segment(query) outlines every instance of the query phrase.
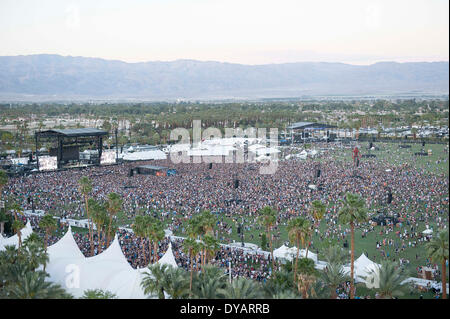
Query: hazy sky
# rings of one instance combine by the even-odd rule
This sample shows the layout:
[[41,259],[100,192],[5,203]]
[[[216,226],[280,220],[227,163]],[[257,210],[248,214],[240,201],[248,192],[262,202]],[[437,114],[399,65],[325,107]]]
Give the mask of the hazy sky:
[[338,0],[278,0],[274,1],[258,0],[129,0],[125,1],[109,0],[82,1],[50,0],[0,0],[0,55],[13,55],[47,53],[76,56],[98,57],[132,62],[162,60],[191,59],[253,64],[311,61],[343,62],[357,64],[365,64],[381,61],[448,61],[449,51],[449,0],[443,0]]

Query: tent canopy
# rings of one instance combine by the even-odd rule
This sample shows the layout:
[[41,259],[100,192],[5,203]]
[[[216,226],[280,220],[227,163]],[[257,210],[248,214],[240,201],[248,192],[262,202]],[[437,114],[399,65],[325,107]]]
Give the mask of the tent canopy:
[[[147,297],[144,293],[141,287],[141,282],[144,277],[144,272],[148,269],[133,269],[127,260],[122,251],[117,234],[109,247],[104,251],[96,256],[86,257],[80,251],[75,241],[70,226],[68,232],[56,243],[48,247],[49,261],[46,270],[50,275],[50,280],[61,285],[70,293],[78,298],[82,296],[87,289],[100,289],[109,291],[115,294],[121,299],[127,299],[129,298],[138,299]],[[167,251],[158,262],[160,264],[166,264],[176,268],[177,266],[170,243]]]
[[[15,246],[17,249],[19,245],[19,239],[17,234],[14,235],[8,238],[4,238],[0,236],[0,251],[5,250],[5,246],[10,246],[8,245]],[[32,227],[30,221],[27,221],[27,222],[25,226],[21,231],[21,238],[22,242],[28,238],[32,233],[33,232]]]

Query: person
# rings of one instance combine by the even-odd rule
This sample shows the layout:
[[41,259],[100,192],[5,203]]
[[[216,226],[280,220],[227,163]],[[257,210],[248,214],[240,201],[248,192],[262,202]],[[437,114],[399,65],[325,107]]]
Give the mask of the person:
[[361,156],[360,155],[359,150],[357,146],[355,146],[355,148],[353,150],[352,156],[354,163],[358,168],[359,165],[359,161]]

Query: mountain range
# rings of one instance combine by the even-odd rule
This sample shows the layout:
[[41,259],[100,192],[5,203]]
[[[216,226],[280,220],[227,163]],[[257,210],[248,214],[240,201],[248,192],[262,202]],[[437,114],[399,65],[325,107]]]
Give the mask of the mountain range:
[[370,65],[353,65],[341,63],[313,62],[255,65],[248,65],[207,61],[185,60],[130,63],[114,60],[95,58],[40,54],[21,56],[0,56],[0,97],[26,97],[30,98],[51,97],[57,99],[72,98],[117,99],[124,98],[156,100],[161,99],[183,99],[206,98],[218,99],[233,98],[256,98],[343,95],[417,94],[432,95],[449,94],[449,62],[413,62],[409,63],[381,62]]

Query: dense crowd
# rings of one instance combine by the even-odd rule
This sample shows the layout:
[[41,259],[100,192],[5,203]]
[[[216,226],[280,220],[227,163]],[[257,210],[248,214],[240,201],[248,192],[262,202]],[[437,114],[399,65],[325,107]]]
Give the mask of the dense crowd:
[[[393,152],[391,161],[375,160],[361,160],[360,166],[356,168],[352,160],[333,160],[330,154],[343,151],[342,146],[334,146],[325,150],[319,159],[305,161],[293,159],[279,161],[277,171],[271,175],[259,175],[259,167],[265,164],[247,163],[239,164],[233,163],[213,164],[212,169],[205,163],[197,164],[187,163],[173,164],[170,160],[154,161],[150,164],[176,168],[177,172],[175,176],[136,175],[132,177],[127,176],[130,168],[151,162],[127,163],[119,165],[53,172],[13,178],[3,190],[6,195],[18,198],[25,209],[32,209],[27,197],[34,197],[36,208],[67,218],[86,219],[83,199],[79,191],[78,181],[83,176],[88,176],[93,182],[91,197],[104,201],[111,191],[120,194],[124,200],[123,209],[126,218],[131,222],[138,211],[158,211],[161,219],[169,224],[168,228],[175,233],[183,233],[185,221],[202,210],[209,210],[218,215],[216,235],[222,244],[229,242],[233,224],[225,221],[224,216],[236,223],[244,221],[245,231],[256,230],[262,233],[263,229],[254,222],[259,210],[267,205],[276,208],[279,213],[273,236],[280,238],[280,225],[286,225],[291,218],[301,215],[312,220],[307,212],[313,200],[322,200],[328,207],[323,222],[327,225],[322,232],[316,228],[312,243],[328,238],[343,243],[349,240],[349,226],[338,224],[338,212],[341,200],[346,192],[358,193],[365,199],[371,215],[382,209],[386,214],[395,213],[400,224],[388,224],[378,227],[369,222],[357,226],[363,238],[369,233],[376,232],[377,241],[373,243],[380,255],[368,256],[375,261],[385,258],[399,260],[398,254],[408,248],[421,245],[429,239],[418,230],[419,223],[435,224],[439,227],[448,227],[449,178],[445,175],[430,174],[416,167],[413,162],[402,162]],[[241,250],[222,247],[212,262],[223,267],[227,267],[227,260],[232,259],[234,274],[264,280],[271,272],[269,259],[264,255],[248,255]],[[143,258],[140,247],[145,246],[131,232],[119,231],[119,238],[125,255],[133,267],[144,267]],[[188,268],[188,258],[183,252],[179,240],[173,240],[173,249],[178,265]],[[89,243],[86,235],[77,234],[75,238],[83,252],[88,253]],[[386,199],[388,186],[392,190],[393,202],[387,206]],[[160,257],[167,248],[168,239],[160,243]],[[321,168],[321,177],[315,177],[316,168]],[[235,178],[239,179],[239,188],[233,188]],[[385,248],[393,248],[394,256],[389,255]],[[310,188],[311,183],[320,187],[315,190]],[[400,263],[409,264],[408,260],[401,259]],[[386,238],[394,232],[395,239]]]

